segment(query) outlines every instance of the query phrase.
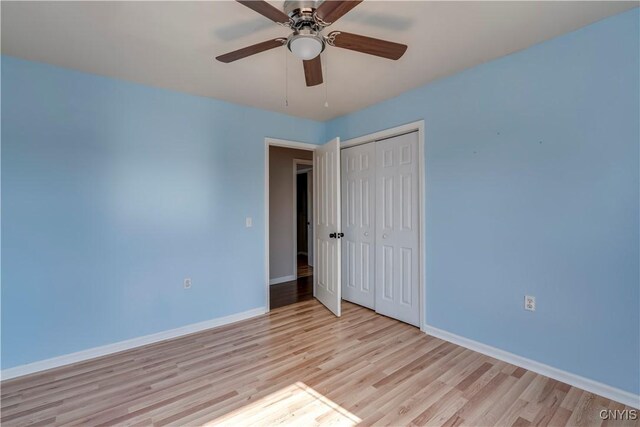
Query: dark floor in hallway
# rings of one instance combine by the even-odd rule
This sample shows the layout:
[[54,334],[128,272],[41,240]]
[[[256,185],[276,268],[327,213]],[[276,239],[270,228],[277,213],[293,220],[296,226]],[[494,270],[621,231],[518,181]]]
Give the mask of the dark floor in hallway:
[[270,308],[273,309],[295,303],[308,300],[313,299],[313,275],[303,277],[299,277],[297,280],[270,286]]
[[310,276],[313,274],[313,267],[308,264],[308,260],[306,255],[299,254],[297,257],[297,277],[299,278],[303,277]]

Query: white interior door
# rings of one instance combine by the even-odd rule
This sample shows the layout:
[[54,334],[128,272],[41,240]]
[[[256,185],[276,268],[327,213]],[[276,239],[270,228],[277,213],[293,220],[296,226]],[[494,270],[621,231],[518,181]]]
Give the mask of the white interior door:
[[374,208],[375,188],[375,143],[369,143],[341,150],[342,176],[342,228],[345,235],[342,239],[342,297],[346,300],[373,309],[375,306],[375,286],[374,282],[375,274],[375,212]]
[[338,317],[341,313],[341,250],[340,239],[341,233],[340,200],[340,148],[339,138],[335,138],[314,151],[313,159],[314,183],[314,195],[315,246],[314,296]]
[[419,265],[419,257],[418,154],[418,133],[415,132],[376,142],[376,247],[375,310],[380,313],[416,326],[420,326]]

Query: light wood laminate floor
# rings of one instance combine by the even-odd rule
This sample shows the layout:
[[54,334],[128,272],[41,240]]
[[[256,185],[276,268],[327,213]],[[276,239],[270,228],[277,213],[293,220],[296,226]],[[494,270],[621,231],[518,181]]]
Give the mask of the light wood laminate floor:
[[[270,314],[235,324],[1,383],[2,426],[37,424],[102,425],[251,425],[297,424],[305,426],[319,424],[346,425],[472,425],[477,426],[510,425],[603,425],[598,415],[601,409],[624,409],[623,405],[424,334],[415,328],[352,304],[344,303],[342,317],[337,319],[316,301],[311,300],[273,310]],[[610,423],[608,425],[632,425],[638,422]]]

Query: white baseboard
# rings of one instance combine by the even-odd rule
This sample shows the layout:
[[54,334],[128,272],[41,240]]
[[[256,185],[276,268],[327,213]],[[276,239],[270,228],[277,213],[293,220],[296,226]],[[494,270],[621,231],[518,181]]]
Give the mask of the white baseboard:
[[272,285],[273,285],[286,282],[295,280],[297,279],[296,275],[289,275],[287,276],[280,277],[278,278],[270,279],[269,284]]
[[478,352],[494,358],[529,370],[587,391],[635,408],[640,409],[640,396],[566,371],[496,348],[425,324],[422,330],[427,334]]
[[205,321],[161,332],[89,349],[10,368],[0,371],[0,380],[6,380],[42,371],[91,359],[154,343],[237,322],[261,315],[266,313],[265,307],[260,307],[251,310]]

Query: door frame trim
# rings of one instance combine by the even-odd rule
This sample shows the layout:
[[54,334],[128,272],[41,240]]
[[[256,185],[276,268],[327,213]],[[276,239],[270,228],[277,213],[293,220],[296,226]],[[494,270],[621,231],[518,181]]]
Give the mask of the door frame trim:
[[420,283],[419,290],[420,294],[419,298],[420,302],[419,311],[420,322],[419,329],[424,332],[426,321],[426,278],[425,271],[426,239],[425,208],[426,194],[425,151],[424,142],[425,124],[423,120],[413,122],[364,135],[344,141],[341,145],[342,149],[373,142],[417,131],[418,135],[419,178],[418,187],[419,219],[419,277]]
[[264,142],[265,157],[264,170],[264,198],[264,221],[265,245],[264,268],[265,300],[265,312],[270,312],[270,296],[269,245],[269,160],[269,150],[270,146],[298,149],[309,151],[314,151],[319,145],[296,141],[265,137]]
[[[294,158],[293,161],[293,217],[294,218],[293,225],[293,271],[292,275],[297,278],[297,258],[298,254],[297,235],[297,177],[298,173],[297,166],[300,164],[305,165],[309,165],[313,166],[313,160],[301,159]],[[309,172],[308,171],[300,172],[300,174]],[[308,186],[307,189],[308,192]]]

